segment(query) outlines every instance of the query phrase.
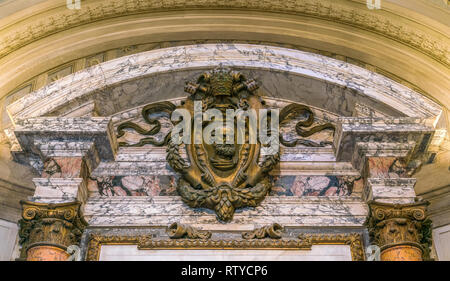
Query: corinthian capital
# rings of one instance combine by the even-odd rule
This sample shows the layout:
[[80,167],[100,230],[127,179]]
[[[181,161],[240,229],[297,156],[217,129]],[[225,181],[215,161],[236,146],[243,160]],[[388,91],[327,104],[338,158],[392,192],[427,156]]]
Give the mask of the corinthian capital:
[[71,245],[78,245],[80,241],[82,233],[87,224],[80,214],[80,202],[61,203],[57,204],[47,203],[40,203],[25,201],[21,201],[23,210],[22,214],[22,218],[19,222],[21,228],[19,233],[22,249],[21,258],[25,257],[28,250],[34,247],[41,246],[49,246],[59,248],[64,250]]
[[429,255],[431,243],[431,221],[427,217],[427,210],[428,202],[421,202],[409,204],[392,204],[369,201],[370,212],[369,217],[366,223],[367,224],[372,243],[376,244],[380,247],[382,252],[392,248],[402,246],[407,247],[411,247],[421,252],[423,260],[429,259]]

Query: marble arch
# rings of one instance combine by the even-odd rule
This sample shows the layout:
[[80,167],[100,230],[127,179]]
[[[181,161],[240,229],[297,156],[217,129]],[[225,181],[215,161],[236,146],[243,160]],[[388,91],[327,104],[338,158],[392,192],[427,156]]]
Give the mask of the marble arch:
[[405,116],[418,117],[430,119],[433,124],[438,121],[442,110],[439,105],[416,92],[383,76],[357,66],[330,58],[300,51],[277,47],[245,44],[207,44],[203,45],[193,45],[156,50],[123,57],[103,63],[68,76],[39,90],[8,106],[7,110],[13,120],[33,117],[44,116],[52,110],[57,109],[74,100],[90,94],[104,90],[109,87],[159,73],[187,70],[212,68],[220,64],[240,68],[270,70],[302,76],[351,89],[364,96],[397,111]]
[[[14,122],[14,134],[11,142],[16,144],[15,156],[27,160],[42,175],[33,179],[36,189],[31,202],[24,202],[24,215],[41,206],[39,202],[64,204],[60,208],[72,208],[78,216],[73,217],[73,225],[80,231],[90,225],[84,237],[83,251],[91,251],[90,243],[101,227],[159,227],[178,221],[210,231],[248,230],[257,226],[277,222],[293,229],[292,235],[298,235],[299,227],[330,227],[346,233],[344,228],[354,228],[360,235],[368,214],[385,206],[369,202],[400,203],[417,212],[424,212],[425,203],[414,201],[414,179],[406,176],[411,166],[433,141],[434,128],[441,114],[440,106],[408,88],[380,75],[353,65],[322,56],[284,48],[245,44],[205,44],[161,49],[123,57],[91,67],[58,80],[12,104],[7,109]],[[97,114],[105,104],[96,100],[102,95],[107,97],[117,88],[133,85],[137,89],[149,78],[175,74],[168,85],[181,87],[188,73],[197,76],[199,71],[213,68],[222,65],[265,77],[283,75],[290,78],[286,84],[293,83],[299,78],[331,85],[360,97],[355,99],[352,115],[327,108],[307,96],[320,95],[320,87],[307,93],[296,87],[286,96],[264,97],[268,105],[282,108],[291,103],[289,96],[297,90],[302,93],[292,99],[311,106],[318,122],[332,122],[336,129],[333,135],[322,135],[330,144],[317,147],[287,147],[282,149],[280,166],[271,175],[282,191],[275,189],[257,208],[241,210],[226,226],[217,222],[214,215],[206,210],[193,210],[183,203],[170,188],[177,174],[165,165],[163,149],[151,146],[132,148],[118,147],[117,126],[125,121],[141,121],[140,108],[149,102],[143,99],[132,107],[134,98],[150,96],[146,88],[113,99],[124,99],[107,114]],[[28,257],[32,259],[40,250],[31,236],[27,238]],[[301,192],[292,190],[281,182],[293,180],[304,185]],[[419,246],[413,250],[413,256],[430,255],[427,246]],[[169,98],[167,85],[157,89],[160,101]],[[178,104],[183,97],[179,92],[169,97]],[[35,218],[31,215],[24,216],[24,228]],[[370,109],[361,101],[370,101],[375,108]],[[373,111],[368,116],[358,106]],[[361,258],[361,248],[356,255],[353,251],[351,256]],[[400,165],[399,171],[391,171],[395,165]],[[397,163],[397,158],[407,162]],[[323,190],[313,190],[321,186]]]

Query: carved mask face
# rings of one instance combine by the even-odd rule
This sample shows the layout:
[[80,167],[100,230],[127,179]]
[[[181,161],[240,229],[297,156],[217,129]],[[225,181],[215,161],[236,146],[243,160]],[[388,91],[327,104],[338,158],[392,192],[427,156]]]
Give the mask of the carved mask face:
[[209,162],[211,163],[212,167],[221,171],[227,171],[231,170],[236,167],[237,163],[237,158],[238,146],[234,143],[230,144],[226,143],[226,137],[227,129],[224,127],[222,139],[223,143],[222,144],[218,143],[214,143],[209,145],[205,143],[206,152],[208,155]]
[[216,155],[224,159],[230,159],[234,156],[236,148],[235,144],[214,144]]

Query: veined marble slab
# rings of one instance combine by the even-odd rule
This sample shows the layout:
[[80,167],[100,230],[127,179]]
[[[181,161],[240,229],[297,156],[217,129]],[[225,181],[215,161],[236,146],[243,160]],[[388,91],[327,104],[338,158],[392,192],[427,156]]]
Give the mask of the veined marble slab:
[[84,214],[90,226],[96,227],[101,226],[164,226],[174,222],[184,223],[210,230],[251,230],[257,225],[267,225],[275,222],[286,226],[339,226],[358,227],[362,226],[368,213],[367,206],[360,197],[340,197],[336,196],[324,197],[285,197],[271,196],[266,198],[259,207],[241,209],[237,210],[232,221],[225,224],[218,221],[213,211],[200,208],[196,209],[188,207],[178,196],[159,196],[151,197],[137,196],[128,196],[124,197],[90,197],[85,205]]
[[[280,162],[295,161],[309,161],[328,162],[335,161],[334,150],[330,147],[286,147],[280,146]],[[116,156],[116,161],[121,162],[164,162],[166,157],[166,147],[156,147],[151,145],[147,145],[143,147],[134,147],[130,148],[126,147],[120,147]],[[187,158],[184,150],[179,152],[183,158]]]

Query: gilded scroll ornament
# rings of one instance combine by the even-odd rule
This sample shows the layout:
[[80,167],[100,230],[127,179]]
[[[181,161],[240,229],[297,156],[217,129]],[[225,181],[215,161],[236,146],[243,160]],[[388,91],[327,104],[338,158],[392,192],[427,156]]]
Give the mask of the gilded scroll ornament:
[[280,225],[276,223],[273,224],[268,226],[261,227],[249,232],[246,232],[242,233],[242,238],[247,239],[263,239],[265,238],[280,239],[282,235],[283,227]]
[[21,258],[25,258],[27,249],[37,245],[45,245],[54,246],[66,250],[67,246],[79,244],[83,230],[87,225],[86,221],[81,217],[79,212],[80,206],[79,202],[62,203],[54,204],[38,203],[25,201],[21,201],[23,210],[22,214],[22,218],[19,222],[20,226],[19,236],[20,240],[19,242],[22,246]]
[[179,223],[173,223],[168,227],[168,231],[167,232],[170,238],[173,239],[187,238],[188,239],[209,239],[211,236],[211,232],[207,231],[202,231],[190,226],[181,224]]
[[391,204],[372,201],[369,202],[370,210],[369,218],[366,222],[372,242],[379,246],[381,250],[400,245],[409,245],[414,246],[422,250],[424,260],[430,259],[429,255],[432,242],[431,233],[431,220],[427,219],[426,214],[426,209],[429,202],[421,202],[409,204]]

